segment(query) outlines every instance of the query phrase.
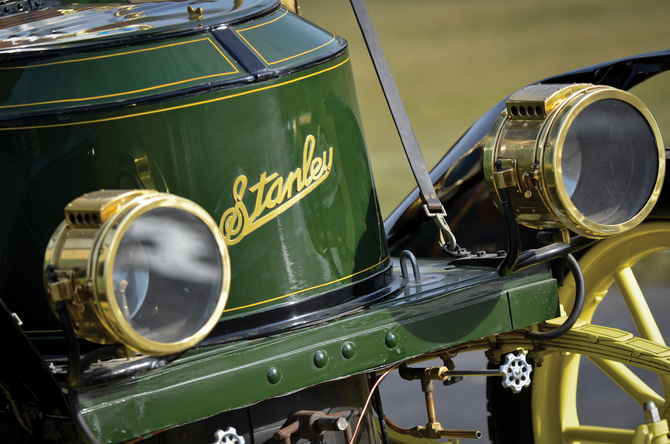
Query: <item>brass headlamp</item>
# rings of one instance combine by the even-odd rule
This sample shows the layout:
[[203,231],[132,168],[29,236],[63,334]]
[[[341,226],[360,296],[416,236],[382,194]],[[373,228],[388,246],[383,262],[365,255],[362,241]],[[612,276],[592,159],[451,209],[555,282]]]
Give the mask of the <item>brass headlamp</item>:
[[568,230],[588,238],[602,238],[626,231],[636,226],[649,214],[660,194],[665,170],[665,152],[659,128],[646,106],[632,94],[611,87],[586,84],[539,85],[528,87],[514,94],[507,100],[506,109],[497,119],[487,138],[484,150],[484,172],[490,194],[501,210],[500,190],[507,187],[518,223],[537,229],[560,229],[564,240],[568,240]]
[[100,344],[121,343],[130,350],[153,355],[166,355],[186,350],[201,341],[217,323],[225,306],[230,284],[230,265],[226,246],[215,222],[203,208],[184,198],[151,190],[118,191],[110,190],[86,194],[72,201],[65,209],[65,219],[52,236],[45,255],[45,284],[51,306],[55,309],[57,303],[64,303],[75,332],[81,337]]

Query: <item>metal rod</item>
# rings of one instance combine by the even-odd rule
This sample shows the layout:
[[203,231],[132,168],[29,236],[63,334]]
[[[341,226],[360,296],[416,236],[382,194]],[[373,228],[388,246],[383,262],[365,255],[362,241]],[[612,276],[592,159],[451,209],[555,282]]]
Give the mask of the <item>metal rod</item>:
[[479,439],[483,436],[480,431],[458,430],[443,430],[439,431],[440,437],[461,438],[466,439]]
[[498,376],[502,373],[498,370],[455,370],[453,371],[444,372],[443,374],[445,377],[459,377],[480,376],[487,377]]
[[436,422],[436,414],[433,395],[433,384],[431,380],[425,378],[421,380],[422,390],[424,393],[428,419],[428,423],[432,423]]
[[408,367],[403,365],[399,369],[400,376],[404,379],[409,380],[445,380],[449,377],[483,376],[486,377],[497,376],[501,374],[499,370],[492,370],[488,369],[484,370],[450,370],[446,367],[436,367],[418,368]]

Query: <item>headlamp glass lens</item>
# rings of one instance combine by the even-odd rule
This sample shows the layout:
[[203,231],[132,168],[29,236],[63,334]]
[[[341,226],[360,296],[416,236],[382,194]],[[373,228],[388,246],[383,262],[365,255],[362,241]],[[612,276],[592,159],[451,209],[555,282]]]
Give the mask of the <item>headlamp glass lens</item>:
[[123,315],[134,330],[146,339],[162,343],[174,343],[190,337],[201,329],[214,313],[222,288],[222,260],[218,245],[212,233],[204,222],[194,215],[176,208],[159,208],[150,211],[136,219],[124,234],[114,259],[113,274],[114,294]]
[[606,225],[617,225],[630,220],[640,212],[649,199],[656,182],[658,167],[658,150],[652,129],[640,112],[628,103],[613,99],[605,99],[590,104],[575,118],[567,133],[563,146],[561,163],[562,175],[566,193],[578,211],[593,222]]

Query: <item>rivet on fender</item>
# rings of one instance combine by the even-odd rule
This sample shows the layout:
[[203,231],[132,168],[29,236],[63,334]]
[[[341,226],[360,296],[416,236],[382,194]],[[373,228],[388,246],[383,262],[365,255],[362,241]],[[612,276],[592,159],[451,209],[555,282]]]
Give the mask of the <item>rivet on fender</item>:
[[346,359],[350,359],[354,357],[356,352],[356,347],[354,343],[352,342],[347,342],[345,343],[344,343],[341,350],[343,355]]
[[328,362],[328,357],[327,352],[323,350],[320,350],[315,353],[314,358],[314,362],[317,367],[322,368],[326,366]]
[[270,383],[275,384],[279,383],[280,382],[282,378],[282,374],[281,370],[274,367],[270,368],[270,369],[267,374],[267,378]]
[[393,332],[389,331],[391,332],[388,332],[385,338],[386,345],[390,348],[393,348],[397,346],[399,342],[398,336]]

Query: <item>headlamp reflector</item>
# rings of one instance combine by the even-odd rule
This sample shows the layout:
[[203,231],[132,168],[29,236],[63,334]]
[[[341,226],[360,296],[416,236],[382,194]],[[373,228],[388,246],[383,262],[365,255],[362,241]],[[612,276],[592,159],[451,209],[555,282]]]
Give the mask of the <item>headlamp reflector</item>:
[[653,132],[640,112],[628,103],[612,99],[604,99],[588,105],[576,117],[567,131],[561,157],[562,176],[565,193],[574,207],[589,220],[597,224],[616,225],[630,221],[644,208],[654,188],[658,166],[657,148]]
[[[65,301],[76,333],[84,338],[100,343],[118,342],[135,351],[157,355],[174,353],[190,348],[204,338],[216,324],[224,308],[230,284],[230,265],[226,247],[216,224],[206,211],[191,201],[177,196],[151,191],[102,191],[85,195],[72,202],[66,209],[66,218],[52,238],[45,259],[45,271],[51,264],[57,271],[59,282],[46,282],[53,306],[61,300]],[[78,224],[79,220],[95,220],[100,223]]]
[[212,315],[216,307],[222,284],[222,257],[209,229],[199,218],[183,210],[175,208],[156,208],[145,213],[132,222],[122,237],[110,264],[113,268],[110,285],[123,318],[118,320],[128,322],[133,330],[144,338],[160,343],[172,343],[181,341],[197,333]]

